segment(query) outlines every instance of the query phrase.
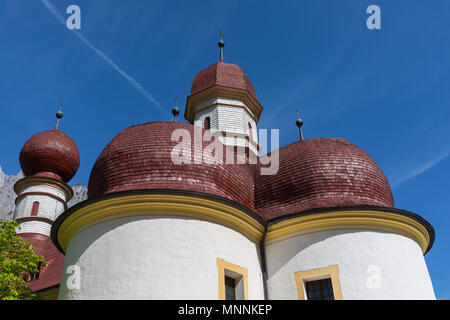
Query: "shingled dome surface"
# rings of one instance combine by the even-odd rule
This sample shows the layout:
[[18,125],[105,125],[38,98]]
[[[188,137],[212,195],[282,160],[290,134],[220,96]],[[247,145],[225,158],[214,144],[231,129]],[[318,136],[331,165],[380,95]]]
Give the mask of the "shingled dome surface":
[[220,61],[204,69],[197,74],[192,85],[191,94],[194,94],[213,86],[218,85],[246,90],[256,99],[257,99],[255,88],[250,80],[238,65],[227,63]]
[[344,139],[336,138],[323,138],[298,141],[280,149],[279,154],[280,163],[278,173],[274,175],[260,175],[258,169],[255,184],[255,206],[260,215],[267,220],[290,214],[298,213],[313,209],[365,205],[388,207],[393,207],[394,203],[391,188],[382,171],[375,162],[365,151]]
[[26,142],[21,150],[19,160],[23,171],[26,176],[44,176],[54,178],[67,183],[75,174],[79,167],[80,160],[78,148],[74,142],[69,136],[58,130],[49,130],[35,134]]
[[[126,128],[122,131],[107,145],[98,158],[91,172],[88,188],[88,198],[94,198],[116,192],[145,189],[170,189],[192,191],[215,195],[231,200],[252,209],[254,204],[253,171],[249,166],[234,164],[208,164],[205,158],[198,164],[194,163],[194,153],[195,149],[194,136],[194,126],[190,124],[177,122],[152,122]],[[184,130],[191,136],[191,164],[174,164],[171,154],[172,150],[183,140],[172,141],[172,134],[177,129]],[[198,141],[203,150],[212,142]],[[203,132],[203,128],[196,128],[200,131],[199,138]]]

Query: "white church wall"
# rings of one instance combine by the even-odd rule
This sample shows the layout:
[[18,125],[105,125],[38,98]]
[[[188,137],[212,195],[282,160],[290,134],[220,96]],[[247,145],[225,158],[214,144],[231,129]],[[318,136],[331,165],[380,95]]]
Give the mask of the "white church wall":
[[164,217],[163,213],[159,215],[141,213],[134,216],[129,214],[118,218],[97,222],[74,235],[69,242],[65,259],[64,271],[72,264],[80,268],[80,289],[69,289],[66,284],[70,274],[63,272],[59,295],[59,299],[219,299],[217,258],[247,269],[249,299],[263,299],[264,295],[261,269],[257,245],[238,232],[215,223],[193,219],[180,214],[180,217]]
[[[39,204],[37,213],[34,217],[47,219],[54,221],[65,209],[63,200],[64,202],[66,200],[64,192],[56,188],[45,185],[36,185],[27,187],[20,191],[20,194],[26,194],[19,199],[16,205],[14,213],[14,219],[32,217],[31,213],[33,207],[33,203],[38,202]],[[16,232],[21,233],[40,233],[49,236],[50,234],[50,229],[51,225],[48,223],[40,221],[18,221],[21,229]],[[54,198],[47,193],[55,196]]]
[[214,132],[219,130],[219,124],[217,107],[214,107],[209,109],[201,111],[197,114],[196,115],[194,123],[195,126],[204,128],[203,127],[204,125],[204,121],[206,117],[210,117],[210,132]]
[[328,230],[291,237],[281,241],[273,240],[271,244],[266,245],[266,251],[268,271],[268,299],[279,299],[286,300],[298,298],[294,273],[298,271],[304,271],[338,265],[340,282],[343,299],[435,299],[433,288],[420,246],[413,240],[403,235],[375,230],[371,231],[363,230]]
[[36,185],[28,186],[22,189],[20,193],[35,192],[46,192],[54,195],[66,201],[66,196],[64,192],[62,190],[55,187],[49,185],[39,184],[40,185]]
[[18,223],[21,229],[16,231],[18,234],[25,233],[37,233],[42,234],[48,236],[50,236],[51,226],[51,224],[43,221],[24,221]]
[[[218,131],[231,133],[229,137],[224,136],[220,137],[220,141],[226,145],[239,146],[244,147],[248,145],[246,138],[248,134],[248,124],[250,123],[252,130],[252,136],[255,141],[258,142],[257,129],[257,125],[251,115],[252,114],[248,107],[241,101],[227,98],[216,98],[205,102],[197,106],[195,110],[200,110],[209,106],[216,104],[214,107],[197,112],[195,116],[194,125],[201,127],[203,127],[204,120],[206,117],[210,117],[211,129],[211,133]],[[250,144],[250,148],[253,153],[258,154],[258,151],[254,145]],[[240,134],[238,136],[230,136],[234,133]]]

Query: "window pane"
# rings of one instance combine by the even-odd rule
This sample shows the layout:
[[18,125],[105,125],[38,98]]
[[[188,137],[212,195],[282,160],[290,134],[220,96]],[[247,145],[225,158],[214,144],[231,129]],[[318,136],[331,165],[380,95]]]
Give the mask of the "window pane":
[[235,279],[231,278],[232,277],[225,276],[225,295],[226,295],[225,299],[228,300],[236,300],[235,287],[236,289],[236,283]]
[[334,300],[334,297],[332,287],[331,279],[322,279],[324,280],[309,281],[305,283],[305,286],[308,300]]

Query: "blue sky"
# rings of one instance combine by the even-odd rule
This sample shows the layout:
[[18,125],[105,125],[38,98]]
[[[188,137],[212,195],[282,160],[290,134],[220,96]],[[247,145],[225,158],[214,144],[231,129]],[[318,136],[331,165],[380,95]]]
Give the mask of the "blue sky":
[[[61,130],[70,135],[79,147],[81,160],[80,169],[71,183],[87,184],[91,168],[104,146],[121,130],[133,124],[169,119],[174,96],[178,96],[183,111],[194,75],[218,60],[218,29],[224,29],[224,61],[239,64],[255,85],[259,101],[264,107],[259,128],[280,128],[280,146],[286,145],[298,139],[295,110],[299,109],[304,122],[304,138],[341,137],[361,147],[371,155],[383,170],[392,186],[396,207],[418,213],[430,222],[437,232],[434,248],[425,256],[437,297],[450,300],[449,252],[450,246],[449,182],[450,178],[450,36],[449,28],[450,2],[446,0],[422,1],[333,0],[307,1],[189,1],[49,0],[31,1],[3,0],[0,4],[0,114],[2,122],[0,129],[0,165],[6,173],[15,174],[20,170],[18,155],[25,141],[34,134],[54,127],[60,99],[64,102]],[[81,7],[81,35],[69,30],[60,21],[67,17],[66,9],[71,3]],[[381,30],[368,30],[366,8],[374,3],[381,7]]]

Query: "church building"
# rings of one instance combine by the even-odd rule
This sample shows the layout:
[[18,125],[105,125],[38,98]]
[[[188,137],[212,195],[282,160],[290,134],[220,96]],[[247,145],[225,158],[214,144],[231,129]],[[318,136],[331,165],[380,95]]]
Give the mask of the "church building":
[[[19,236],[33,244],[37,253],[45,257],[46,265],[27,284],[46,299],[207,299],[266,299],[271,300],[316,299],[436,299],[424,257],[434,242],[434,228],[417,213],[395,208],[391,187],[379,166],[363,149],[341,138],[303,139],[302,120],[296,121],[301,136],[298,140],[262,156],[257,126],[263,110],[253,84],[240,67],[223,60],[224,41],[220,39],[220,60],[199,72],[193,80],[191,92],[187,98],[184,116],[187,122],[163,121],[132,125],[118,133],[105,147],[93,165],[88,184],[88,199],[68,208],[67,203],[73,195],[69,182],[77,172],[80,160],[77,144],[60,129],[61,112],[57,112],[58,122],[56,128],[38,133],[25,142],[19,158],[25,177],[14,184],[17,195],[14,218],[20,225]],[[176,105],[172,111],[176,120],[180,110]]]

